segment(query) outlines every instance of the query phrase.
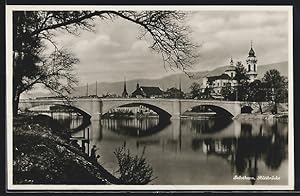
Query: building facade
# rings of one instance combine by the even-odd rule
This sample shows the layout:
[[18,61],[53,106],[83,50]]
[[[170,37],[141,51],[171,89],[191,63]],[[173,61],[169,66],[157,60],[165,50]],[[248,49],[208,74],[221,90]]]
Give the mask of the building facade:
[[[235,80],[236,72],[236,67],[232,58],[231,57],[230,62],[230,63],[225,72],[220,75],[214,76],[209,76],[205,77],[202,79],[201,88],[201,92],[204,93],[205,89],[210,89],[210,93],[211,95],[216,97],[221,96],[221,91],[223,87],[236,87],[238,84],[236,78]],[[257,61],[254,50],[252,46],[252,41],[251,43],[251,47],[249,51],[248,56],[246,60],[246,67],[247,73],[245,74],[249,77],[249,82],[253,82],[256,79],[257,75]]]

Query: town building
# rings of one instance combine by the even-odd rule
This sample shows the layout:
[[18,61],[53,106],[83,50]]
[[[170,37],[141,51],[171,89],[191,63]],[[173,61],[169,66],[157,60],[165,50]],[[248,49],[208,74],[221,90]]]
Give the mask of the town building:
[[108,114],[112,114],[116,113],[125,114],[129,115],[131,113],[133,115],[139,114],[150,115],[155,115],[156,113],[150,109],[145,106],[141,105],[123,105],[125,106],[120,106],[112,109],[108,111]]
[[183,98],[184,96],[184,92],[181,91],[181,89],[178,89],[174,87],[170,88],[168,88],[164,94],[164,97],[167,98],[176,98],[180,99],[178,98]]
[[179,88],[173,87],[167,89],[164,93],[164,97],[167,98],[175,98],[179,99],[184,98],[184,94],[185,95],[181,88],[181,78],[179,78]]
[[204,93],[205,89],[209,88],[212,92],[211,93],[212,96],[216,96],[220,94],[223,87],[230,86],[235,86],[237,85],[237,81],[234,78],[236,74],[236,67],[234,66],[234,62],[232,58],[230,60],[230,64],[227,68],[223,74],[215,76],[208,76],[203,78],[202,80],[201,89],[202,93]]
[[138,98],[159,98],[163,97],[164,93],[162,89],[158,87],[141,86],[140,87],[138,82],[136,88],[136,89],[131,95],[131,97]]

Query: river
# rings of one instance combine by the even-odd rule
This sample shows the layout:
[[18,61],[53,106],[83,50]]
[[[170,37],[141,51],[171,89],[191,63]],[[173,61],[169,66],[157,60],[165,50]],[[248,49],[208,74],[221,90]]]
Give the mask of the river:
[[[86,152],[95,144],[98,149],[97,154],[101,155],[98,162],[109,171],[113,174],[117,176],[118,163],[113,151],[125,143],[132,154],[140,154],[145,146],[145,156],[149,164],[153,167],[155,180],[149,184],[170,185],[231,185],[235,184],[239,185],[260,184],[285,185],[288,184],[288,123],[277,120],[261,120],[249,121],[222,119],[200,119],[196,120],[188,119],[172,119],[169,121],[163,121],[153,117],[138,119],[134,118],[122,119],[104,119],[97,121],[92,121],[81,130],[75,129],[83,122],[82,118],[78,116],[64,115],[59,114],[53,117],[60,120],[64,125],[74,129],[73,138],[78,138],[78,142],[81,146],[80,138],[88,138],[89,142],[86,146]],[[276,177],[276,179],[270,180],[258,180],[259,176]]]

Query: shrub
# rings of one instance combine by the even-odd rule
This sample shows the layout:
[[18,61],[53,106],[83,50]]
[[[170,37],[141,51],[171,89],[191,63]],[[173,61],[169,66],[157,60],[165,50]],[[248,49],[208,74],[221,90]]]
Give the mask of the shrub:
[[147,162],[144,156],[145,151],[145,147],[144,147],[141,155],[140,156],[136,155],[135,156],[130,153],[129,149],[126,149],[126,142],[122,147],[118,147],[114,152],[115,155],[118,161],[119,167],[120,168],[116,171],[120,174],[120,180],[121,180],[126,184],[134,185],[133,184],[143,185],[147,184],[153,180],[155,179],[153,177],[152,179],[153,173],[153,169]]

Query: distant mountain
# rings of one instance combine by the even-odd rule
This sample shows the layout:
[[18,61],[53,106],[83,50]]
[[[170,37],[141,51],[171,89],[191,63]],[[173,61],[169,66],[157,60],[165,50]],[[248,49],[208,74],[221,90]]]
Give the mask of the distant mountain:
[[[140,79],[130,80],[126,82],[127,87],[127,91],[130,95],[136,88],[136,84],[138,83],[142,86],[157,86],[163,89],[163,90],[167,90],[167,88],[176,87],[178,88],[179,84],[179,80],[181,80],[181,87],[184,92],[190,92],[189,88],[193,82],[201,82],[202,77],[218,75],[223,74],[228,66],[223,66],[215,69],[211,71],[193,72],[191,74],[193,78],[189,78],[185,73],[179,74],[175,74],[165,77],[158,79]],[[118,81],[120,82],[106,83],[97,83],[97,92],[98,96],[109,93],[112,94],[121,95],[123,91],[124,81]],[[277,69],[283,76],[288,76],[288,61],[283,61],[285,62],[281,62],[264,65],[257,66],[258,74],[258,78],[262,78],[266,71],[273,69]],[[87,86],[80,86],[74,89],[76,90],[70,96],[81,96],[86,95],[87,90]],[[88,95],[96,95],[96,85],[94,82],[93,84],[89,84],[88,89]],[[46,95],[37,93],[35,95],[31,95],[35,97],[44,96]]]

